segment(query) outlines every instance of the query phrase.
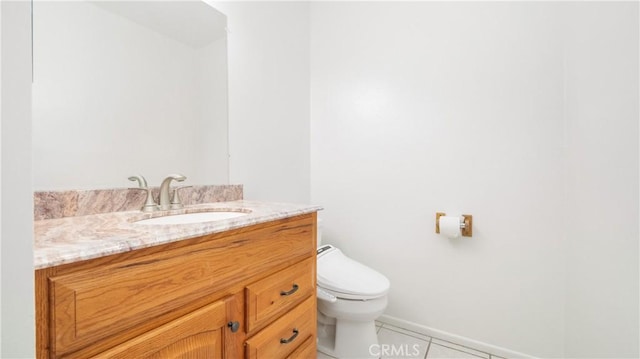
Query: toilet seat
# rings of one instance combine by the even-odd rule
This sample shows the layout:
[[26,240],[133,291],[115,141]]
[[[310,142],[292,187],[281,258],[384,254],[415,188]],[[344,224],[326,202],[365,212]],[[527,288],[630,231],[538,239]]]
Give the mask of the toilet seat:
[[[384,296],[387,294],[377,295],[373,295],[355,294],[340,292],[327,288],[323,287],[318,284],[318,288],[335,297],[339,300],[365,301],[379,298]],[[322,299],[325,297],[321,298],[319,295],[318,299]]]
[[364,300],[378,298],[387,294],[390,286],[389,280],[385,276],[370,268],[344,255],[341,250],[330,245],[326,245],[318,248],[317,269],[317,285],[324,290],[338,298],[352,300]]

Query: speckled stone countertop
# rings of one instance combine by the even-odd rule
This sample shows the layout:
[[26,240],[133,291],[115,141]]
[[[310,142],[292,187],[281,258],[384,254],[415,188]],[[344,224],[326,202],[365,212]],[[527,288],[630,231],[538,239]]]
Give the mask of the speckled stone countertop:
[[[209,234],[216,233],[279,219],[315,212],[322,209],[320,206],[238,200],[229,202],[219,202],[186,206],[181,210],[144,213],[137,211],[115,212],[73,217],[39,220],[34,222],[34,268],[38,269],[105,256],[177,241]],[[138,220],[166,215],[218,210],[249,212],[246,216],[210,222],[173,225],[148,225],[133,223]]]

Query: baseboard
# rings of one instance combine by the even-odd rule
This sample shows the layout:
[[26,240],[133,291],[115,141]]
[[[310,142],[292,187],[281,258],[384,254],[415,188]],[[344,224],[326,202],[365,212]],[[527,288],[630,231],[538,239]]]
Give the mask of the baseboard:
[[506,358],[516,358],[537,359],[536,357],[490,344],[468,338],[412,322],[391,316],[385,314],[379,317],[377,321],[409,330],[432,337],[469,347],[470,348],[489,353]]

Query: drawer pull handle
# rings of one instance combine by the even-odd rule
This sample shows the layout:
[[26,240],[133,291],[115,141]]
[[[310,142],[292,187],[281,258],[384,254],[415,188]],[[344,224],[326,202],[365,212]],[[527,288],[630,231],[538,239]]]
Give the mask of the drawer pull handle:
[[299,333],[298,329],[294,328],[293,331],[293,335],[289,338],[287,339],[281,338],[280,341],[281,344],[287,344],[293,341],[297,337]]
[[288,296],[295,293],[299,288],[299,286],[298,285],[294,283],[292,289],[288,291],[281,291],[280,294],[282,296]]
[[231,330],[233,333],[237,332],[240,326],[240,323],[236,321],[232,321],[227,324],[227,325]]

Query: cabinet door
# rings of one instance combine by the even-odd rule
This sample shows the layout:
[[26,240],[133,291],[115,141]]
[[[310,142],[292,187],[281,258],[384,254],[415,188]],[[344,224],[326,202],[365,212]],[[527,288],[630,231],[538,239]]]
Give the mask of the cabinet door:
[[204,307],[131,340],[98,355],[93,358],[122,358],[155,359],[188,358],[222,358],[224,351],[224,333],[227,328],[227,300],[221,300]]

